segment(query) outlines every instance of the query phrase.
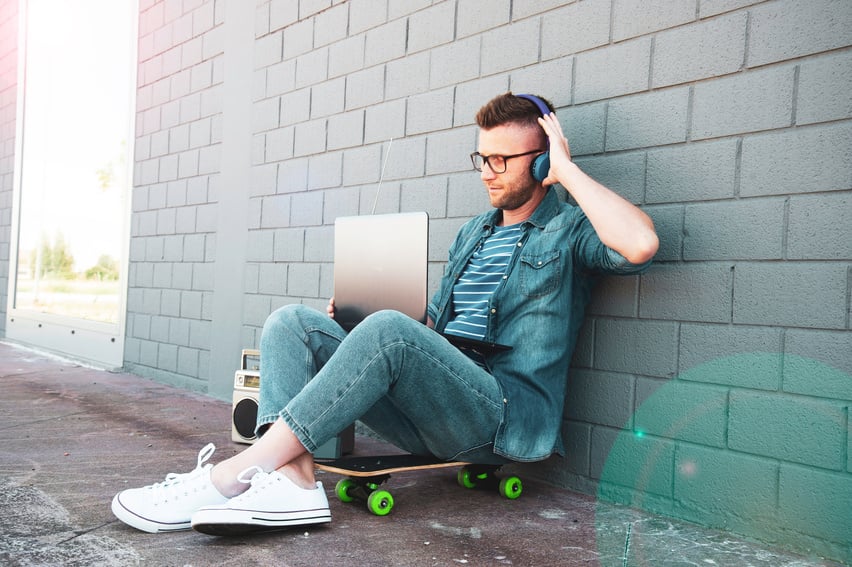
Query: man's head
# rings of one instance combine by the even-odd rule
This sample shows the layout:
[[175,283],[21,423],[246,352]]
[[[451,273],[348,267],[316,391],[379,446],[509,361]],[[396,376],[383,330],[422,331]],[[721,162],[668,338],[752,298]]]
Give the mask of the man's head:
[[[541,112],[538,106],[531,100],[507,92],[494,98],[477,111],[476,122],[481,129],[488,130],[498,126],[510,124],[515,124],[519,126],[532,128],[540,132],[543,148],[546,144],[546,137],[538,122]],[[550,102],[542,97],[534,95],[546,105],[550,112],[554,112],[554,108]]]
[[[488,192],[492,206],[503,210],[505,222],[512,223],[527,219],[544,197],[545,191],[540,181],[534,178],[530,170],[531,162],[547,150],[547,137],[538,120],[542,113],[536,104],[530,100],[507,93],[490,100],[477,114],[476,120],[480,128],[478,151],[472,155],[474,166],[481,172],[480,176]],[[544,101],[548,108],[553,109],[549,102]]]

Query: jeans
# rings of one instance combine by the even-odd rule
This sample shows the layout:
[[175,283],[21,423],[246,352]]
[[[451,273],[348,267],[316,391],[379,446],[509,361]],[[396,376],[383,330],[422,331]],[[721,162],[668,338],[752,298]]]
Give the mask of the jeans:
[[398,312],[381,311],[369,316],[348,334],[326,314],[301,305],[288,305],[272,313],[265,323],[260,344],[262,373],[257,423],[258,432],[281,417],[310,453],[358,419],[398,448],[417,454],[430,454],[446,460],[462,460],[485,464],[500,464],[508,461],[493,452],[493,443],[503,419],[504,396],[495,378],[430,328]]

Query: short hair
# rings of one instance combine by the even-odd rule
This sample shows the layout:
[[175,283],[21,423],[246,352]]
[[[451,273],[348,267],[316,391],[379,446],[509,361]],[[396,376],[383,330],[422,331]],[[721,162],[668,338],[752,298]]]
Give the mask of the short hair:
[[[523,98],[508,92],[494,98],[483,106],[476,114],[476,124],[484,130],[511,123],[535,127],[540,127],[537,120],[541,113],[537,105],[529,99]],[[534,95],[543,101],[550,111],[554,111],[552,104],[544,98]]]

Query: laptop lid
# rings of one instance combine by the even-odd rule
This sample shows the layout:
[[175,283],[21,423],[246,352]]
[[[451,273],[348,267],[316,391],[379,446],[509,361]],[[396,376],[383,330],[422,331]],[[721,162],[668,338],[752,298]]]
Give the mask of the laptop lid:
[[426,212],[404,213],[338,217],[335,222],[334,259],[334,279],[335,319],[345,330],[349,331],[368,315],[381,309],[395,309],[419,321],[425,321],[427,301],[428,221]]

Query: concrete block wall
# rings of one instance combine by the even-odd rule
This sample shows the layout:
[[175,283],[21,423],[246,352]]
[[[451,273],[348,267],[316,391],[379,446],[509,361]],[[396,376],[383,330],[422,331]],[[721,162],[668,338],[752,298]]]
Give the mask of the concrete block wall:
[[[665,18],[637,2],[613,2],[611,33],[633,47],[615,44],[575,55],[575,103],[565,111],[568,123],[579,116],[590,134],[577,161],[601,180],[642,204],[655,220],[663,241],[656,267],[638,279],[604,281],[591,305],[571,378],[565,429],[571,454],[538,467],[541,474],[605,498],[846,560],[852,559],[852,479],[849,409],[852,398],[852,334],[850,324],[852,245],[852,100],[848,93],[852,72],[852,6],[848,2],[660,2],[671,9]],[[613,72],[596,75],[595,99],[576,99],[585,58],[604,63]],[[647,78],[646,88],[626,84],[638,64]],[[674,5],[698,8],[678,21]],[[620,21],[643,30],[622,31]]]
[[218,218],[217,198],[222,130],[223,34],[223,3],[212,0],[140,1],[139,21],[137,110],[125,359],[126,369],[198,390],[208,390],[211,323],[211,304]]
[[257,5],[250,239],[243,338],[256,345],[264,317],[277,306],[296,301],[322,308],[331,292],[332,222],[337,215],[424,209],[430,211],[430,280],[434,289],[451,236],[465,219],[488,206],[466,157],[477,141],[472,115],[484,101],[504,90],[539,92],[555,101],[578,163],[589,173],[646,209],[654,218],[664,242],[655,267],[643,277],[604,280],[590,308],[575,359],[565,424],[568,455],[526,469],[526,473],[623,503],[835,557],[850,558],[852,491],[848,414],[852,391],[852,337],[850,319],[852,244],[852,107],[848,93],[852,76],[852,5],[842,1],[687,1],[590,0],[576,1],[272,2]]
[[15,157],[15,146],[17,111],[17,92],[18,54],[17,50],[18,34],[18,9],[16,0],[0,0],[0,336],[4,336],[5,332],[9,276],[11,269],[9,265],[10,253]]

